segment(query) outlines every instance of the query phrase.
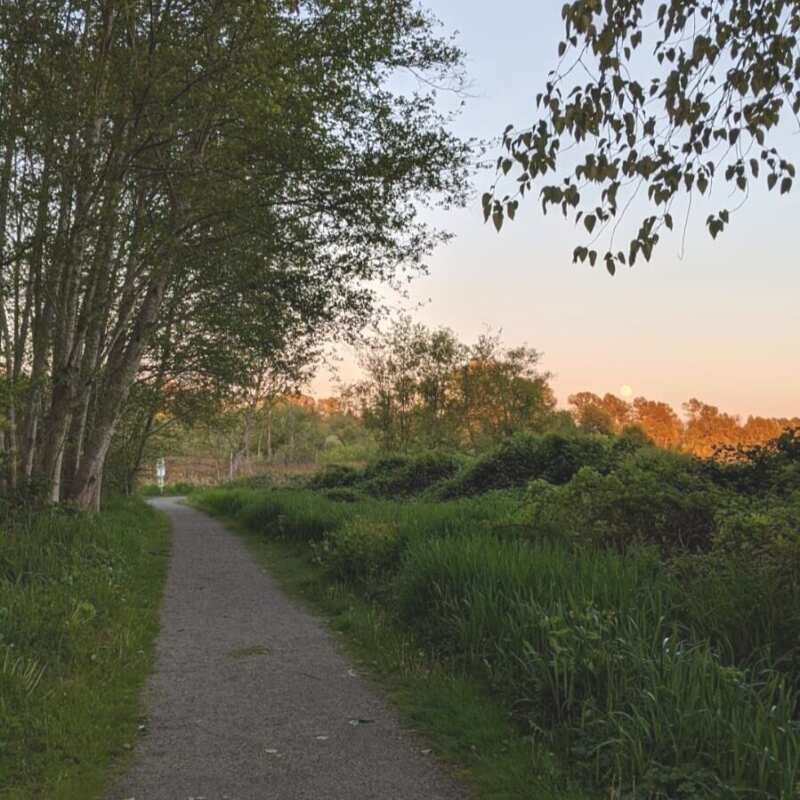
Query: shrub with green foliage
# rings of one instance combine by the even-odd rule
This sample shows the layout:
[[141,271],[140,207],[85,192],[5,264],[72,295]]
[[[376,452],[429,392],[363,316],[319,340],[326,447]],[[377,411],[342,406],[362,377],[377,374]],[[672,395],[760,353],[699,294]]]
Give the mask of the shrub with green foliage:
[[622,550],[634,544],[655,544],[665,553],[709,550],[715,533],[715,519],[722,501],[722,492],[698,471],[692,458],[648,448],[626,456],[613,471],[605,474],[592,467],[582,467],[567,484],[556,486],[538,479],[529,485],[527,518],[534,529],[558,532],[569,539],[586,545],[611,546]]
[[339,465],[327,467],[312,477],[308,483],[309,488],[318,489],[348,488],[357,490],[376,497],[398,497],[418,494],[431,487],[454,476],[464,463],[464,458],[449,454],[424,453],[411,456],[392,456],[376,460],[362,469]]
[[461,471],[454,479],[441,485],[435,493],[439,498],[446,499],[479,494],[490,490],[523,487],[531,480],[540,479],[553,484],[561,484],[570,480],[581,467],[589,466],[604,474],[610,470],[620,456],[636,447],[628,441],[608,436],[583,434],[564,435],[552,433],[543,435],[531,434],[517,434]]
[[699,636],[712,642],[727,662],[757,668],[765,665],[786,675],[800,689],[800,565],[795,557],[794,562],[783,563],[777,560],[752,559],[746,555],[713,551],[706,554],[681,556],[670,560],[669,568],[676,579],[675,616]]
[[368,466],[364,473],[363,487],[367,492],[376,496],[391,497],[418,494],[440,482],[451,478],[457,473],[463,462],[461,458],[448,454],[425,453],[413,457],[384,459]]
[[332,464],[319,471],[310,478],[308,484],[309,488],[316,489],[329,489],[347,487],[352,487],[363,476],[363,471],[351,466]]
[[399,607],[404,619],[419,633],[429,648],[486,674],[496,689],[519,709],[527,707],[531,723],[538,731],[568,730],[573,756],[607,785],[635,796],[674,798],[748,796],[789,798],[800,775],[800,731],[793,719],[799,700],[784,677],[726,667],[708,641],[688,639],[672,614],[673,602],[681,590],[649,552],[630,549],[624,556],[608,550],[579,553],[564,545],[530,545],[476,536],[413,542],[407,553],[399,580]]
[[718,450],[715,458],[704,462],[704,469],[711,478],[727,488],[742,494],[760,496],[787,496],[800,490],[800,429],[788,429],[780,436],[764,445],[749,447],[729,447]]
[[277,489],[267,492],[257,492],[242,490],[231,493],[235,496],[228,503],[215,492],[200,496],[200,506],[209,510],[224,509],[216,512],[226,516],[234,516],[239,519],[250,529],[263,531],[268,535],[288,538],[299,541],[319,541],[339,527],[347,517],[348,511],[343,505],[329,500],[321,495],[310,491],[286,489]]
[[314,547],[315,557],[339,579],[358,583],[373,592],[385,589],[383,582],[398,565],[401,546],[398,523],[387,520],[377,520],[368,517],[356,516],[345,522],[335,530],[330,532]]
[[256,496],[253,490],[226,488],[219,488],[206,490],[195,495],[200,506],[205,510],[215,515],[230,518],[236,517],[246,502],[253,500]]

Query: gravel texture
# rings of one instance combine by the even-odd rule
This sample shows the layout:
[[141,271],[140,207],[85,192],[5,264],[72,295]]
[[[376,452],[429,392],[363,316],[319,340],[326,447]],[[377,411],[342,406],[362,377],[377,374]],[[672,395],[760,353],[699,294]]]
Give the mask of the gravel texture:
[[169,514],[173,529],[173,555],[165,593],[156,665],[147,687],[147,724],[132,766],[108,795],[108,800],[380,800],[453,800],[470,797],[469,791],[452,781],[413,735],[401,730],[398,720],[370,683],[359,676],[318,620],[287,598],[247,551],[241,540],[213,519],[172,499],[157,499],[153,505]]

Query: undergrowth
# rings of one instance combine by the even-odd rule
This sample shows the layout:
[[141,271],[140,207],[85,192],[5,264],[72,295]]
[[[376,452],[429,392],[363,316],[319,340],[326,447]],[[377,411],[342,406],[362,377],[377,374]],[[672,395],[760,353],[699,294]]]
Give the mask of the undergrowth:
[[147,671],[158,626],[158,611],[168,556],[167,520],[138,500],[111,500],[108,509],[97,515],[81,515],[55,510],[32,515],[0,530],[0,797],[7,799],[87,800],[99,795],[114,763],[127,753],[137,733],[138,697]]
[[[365,490],[364,471],[320,479],[319,490],[246,491],[222,489],[198,495],[196,502],[213,513],[233,518],[260,540],[295,549],[316,564],[323,585],[343,588],[373,609],[387,631],[407,637],[437,669],[478,682],[489,702],[515,720],[517,735],[554,754],[590,791],[617,798],[665,800],[797,798],[800,787],[800,500],[796,463],[783,452],[774,485],[754,484],[746,465],[708,470],[695,460],[645,447],[616,448],[599,439],[565,451],[552,463],[548,481],[537,468],[532,476],[530,452],[563,446],[540,438],[526,443],[518,439],[486,462],[519,457],[522,466],[514,479],[495,477],[474,463],[399,502],[375,497]],[[455,484],[513,488],[442,502]],[[385,463],[386,475],[397,475],[398,463]],[[530,474],[528,488],[518,489],[522,473]],[[737,487],[747,481],[761,489],[744,492]]]

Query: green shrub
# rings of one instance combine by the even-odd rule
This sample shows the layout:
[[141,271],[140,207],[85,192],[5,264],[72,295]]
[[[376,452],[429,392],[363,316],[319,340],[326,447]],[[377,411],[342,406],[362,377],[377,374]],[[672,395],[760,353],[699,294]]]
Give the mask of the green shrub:
[[331,464],[313,475],[308,482],[309,488],[316,489],[326,489],[346,487],[352,487],[362,477],[363,471],[353,467],[337,464]]
[[800,490],[800,429],[788,429],[780,436],[765,444],[752,447],[729,447],[718,449],[715,458],[705,462],[704,467],[708,475],[722,486],[738,493],[754,496],[778,496],[785,497]]
[[629,445],[625,442],[601,435],[517,434],[504,442],[495,449],[466,468],[453,479],[439,487],[438,496],[445,499],[478,494],[495,489],[505,489],[524,486],[531,480],[542,479],[554,484],[561,484],[570,480],[582,466],[590,466],[603,473],[609,470],[620,455],[628,451]]
[[756,559],[775,559],[782,562],[792,562],[796,565],[800,556],[800,491],[782,503],[775,500],[732,513],[722,513],[714,539],[714,546],[720,551]]
[[424,453],[412,456],[398,456],[385,457],[372,462],[362,469],[339,465],[332,465],[317,473],[308,483],[309,488],[318,489],[348,488],[355,489],[376,497],[397,497],[418,494],[438,483],[453,477],[464,463],[463,458],[448,454]]
[[464,461],[454,455],[444,454],[428,453],[410,457],[395,457],[378,461],[368,466],[364,472],[363,487],[365,491],[376,496],[391,497],[418,494],[432,486],[455,475]]
[[274,477],[269,473],[259,474],[237,479],[226,483],[224,487],[229,488],[253,489],[262,490],[272,488],[275,484]]
[[710,549],[715,529],[715,518],[722,498],[721,491],[695,469],[691,460],[661,451],[644,449],[625,458],[613,472],[604,475],[592,467],[582,467],[568,484],[556,487],[542,480],[531,483],[528,495],[528,519],[534,529],[559,532],[576,542],[596,546],[611,546],[622,549],[634,544],[656,544],[665,554]]
[[327,567],[336,578],[364,585],[374,592],[385,588],[386,579],[399,565],[400,542],[399,527],[396,522],[372,519],[368,517],[357,516],[345,522],[334,531],[327,534],[314,550],[317,561]]
[[699,638],[705,638],[714,644],[728,663],[746,666],[760,666],[765,664],[786,674],[800,689],[800,565],[797,560],[787,563],[713,551],[707,554],[682,556],[673,560],[669,566],[676,579],[675,616]]
[[673,560],[671,567],[682,587],[677,601],[682,609],[681,614],[698,633],[715,642],[721,640],[730,644],[729,660],[739,664],[766,663],[792,676],[800,688],[800,495],[796,495],[785,502],[774,501],[720,513],[712,552],[702,556],[684,556]]

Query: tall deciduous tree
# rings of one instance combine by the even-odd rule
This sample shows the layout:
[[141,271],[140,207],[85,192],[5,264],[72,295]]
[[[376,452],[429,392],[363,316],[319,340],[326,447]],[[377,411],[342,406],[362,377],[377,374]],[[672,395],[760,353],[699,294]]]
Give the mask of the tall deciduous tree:
[[[497,182],[483,197],[484,214],[500,229],[506,216],[513,219],[521,197],[538,187],[544,213],[553,205],[582,225],[590,239],[574,249],[574,260],[592,264],[602,260],[612,275],[619,264],[633,264],[639,256],[649,260],[664,231],[681,223],[676,214],[689,214],[692,196],[708,194],[715,182],[725,182],[734,200],[707,217],[706,226],[714,239],[732,222],[735,211],[757,181],[782,194],[790,192],[797,172],[788,155],[778,149],[775,132],[782,119],[793,123],[800,110],[800,5],[794,0],[666,0],[658,4],[647,0],[571,0],[563,5],[564,39],[558,45],[559,62],[535,97],[542,116],[529,127],[518,129],[510,124],[504,134],[505,154],[498,158],[499,174],[515,173],[517,189],[505,193]],[[616,236],[620,219],[637,197],[648,207],[633,236],[622,241]]]
[[282,0],[146,2],[139,0],[11,0],[0,7],[0,333],[5,395],[7,481],[11,488],[38,472],[53,488],[53,495],[90,507],[98,503],[105,457],[131,388],[159,331],[169,330],[172,342],[193,341],[192,359],[216,350],[235,322],[302,323],[318,329],[359,325],[368,316],[373,298],[367,283],[391,278],[402,266],[416,267],[440,237],[417,220],[418,202],[434,195],[449,203],[464,196],[466,147],[454,139],[436,108],[433,90],[394,93],[389,80],[399,69],[434,76],[459,71],[461,52],[436,33],[434,22],[410,0]]
[[643,397],[638,397],[633,400],[634,420],[657,446],[670,449],[678,448],[682,442],[684,431],[684,425],[674,410],[667,403],[648,400]]
[[403,450],[413,446],[467,446],[479,448],[496,442],[516,431],[541,429],[548,423],[555,404],[548,374],[539,369],[540,353],[528,347],[504,348],[499,336],[484,335],[471,347],[460,342],[453,332],[445,328],[432,330],[403,316],[387,330],[368,339],[361,350],[361,360],[367,377],[350,391],[358,397],[366,423],[381,436],[384,450]]

